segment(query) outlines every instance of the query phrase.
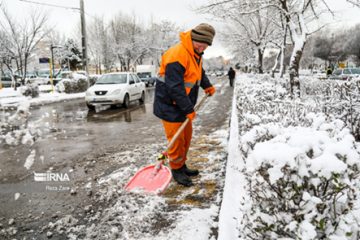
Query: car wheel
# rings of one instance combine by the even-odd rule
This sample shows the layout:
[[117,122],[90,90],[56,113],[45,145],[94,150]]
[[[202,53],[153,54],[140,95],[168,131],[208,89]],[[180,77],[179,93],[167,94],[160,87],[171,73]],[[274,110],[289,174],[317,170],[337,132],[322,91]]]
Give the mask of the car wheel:
[[123,106],[124,108],[128,108],[130,103],[129,99],[129,95],[127,94],[126,94],[123,101]]
[[139,101],[142,105],[145,101],[145,92],[143,91],[141,95],[141,99],[140,97]]
[[86,104],[89,110],[95,110],[95,106],[87,103]]

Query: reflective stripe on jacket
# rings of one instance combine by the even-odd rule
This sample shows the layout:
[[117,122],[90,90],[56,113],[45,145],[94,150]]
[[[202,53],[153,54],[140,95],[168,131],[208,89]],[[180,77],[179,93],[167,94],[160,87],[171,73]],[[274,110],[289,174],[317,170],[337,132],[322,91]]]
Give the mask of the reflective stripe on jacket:
[[154,114],[161,119],[171,122],[184,122],[187,114],[192,112],[197,100],[199,85],[204,89],[208,87],[212,86],[202,68],[202,59],[194,51],[191,38],[191,31],[186,32],[180,33],[180,43],[170,48],[163,54],[159,72],[159,78],[156,83],[154,106]]

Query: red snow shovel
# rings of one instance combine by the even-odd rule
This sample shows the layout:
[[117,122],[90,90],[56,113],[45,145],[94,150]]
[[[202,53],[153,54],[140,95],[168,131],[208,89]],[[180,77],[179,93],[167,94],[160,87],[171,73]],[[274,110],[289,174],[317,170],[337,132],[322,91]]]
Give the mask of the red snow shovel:
[[[157,164],[150,165],[139,170],[130,180],[126,185],[125,188],[126,191],[139,191],[147,193],[158,194],[162,193],[167,187],[171,181],[172,177],[171,171],[168,167],[164,166],[164,162],[168,159],[167,151],[170,149],[185,127],[188,124],[189,120],[187,117],[186,119],[179,128],[163,153],[159,155]],[[205,101],[209,95],[205,95],[194,109],[196,112]]]

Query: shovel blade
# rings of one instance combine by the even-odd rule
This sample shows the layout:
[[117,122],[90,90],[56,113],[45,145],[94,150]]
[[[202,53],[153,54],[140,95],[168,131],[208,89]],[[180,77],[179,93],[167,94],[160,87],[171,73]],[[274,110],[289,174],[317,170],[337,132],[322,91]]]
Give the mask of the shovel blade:
[[161,165],[151,165],[143,168],[138,171],[130,180],[125,187],[125,191],[139,191],[147,193],[158,194],[162,193],[167,187],[171,181],[172,175],[170,169],[164,165],[160,164]]

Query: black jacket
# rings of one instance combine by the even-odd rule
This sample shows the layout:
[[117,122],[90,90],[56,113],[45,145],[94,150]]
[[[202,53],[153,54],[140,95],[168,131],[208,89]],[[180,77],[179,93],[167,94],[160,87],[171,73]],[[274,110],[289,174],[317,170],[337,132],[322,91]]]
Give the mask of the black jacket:
[[[154,108],[153,110],[155,115],[161,119],[171,122],[182,122],[186,120],[186,115],[192,112],[195,105],[197,101],[199,86],[195,85],[187,96],[185,92],[184,80],[185,68],[178,62],[167,64],[165,74],[166,83],[163,79],[161,80],[157,79],[155,90]],[[200,87],[204,89],[212,86],[203,69],[202,70],[202,78],[200,82]]]

